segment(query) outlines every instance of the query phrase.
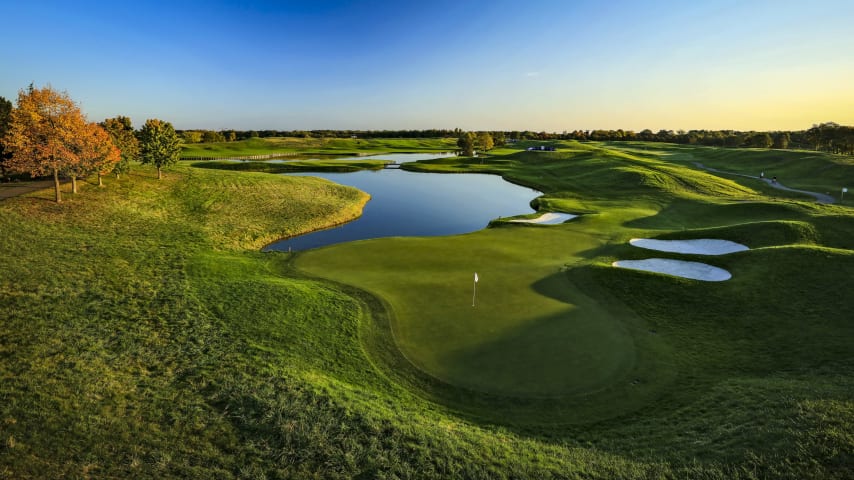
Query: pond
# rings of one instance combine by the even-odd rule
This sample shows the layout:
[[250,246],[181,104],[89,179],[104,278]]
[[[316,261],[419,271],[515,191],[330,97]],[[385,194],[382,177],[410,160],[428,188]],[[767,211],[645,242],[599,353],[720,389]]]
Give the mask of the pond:
[[[485,228],[492,219],[531,213],[530,201],[542,194],[539,191],[507,182],[498,176],[485,174],[453,174],[419,173],[396,169],[346,173],[301,173],[292,175],[321,177],[340,184],[352,186],[368,193],[371,197],[360,218],[340,226],[278,241],[267,246],[263,250],[296,251],[356,240],[395,236],[434,236],[467,233]],[[409,161],[412,157],[395,154],[395,158],[387,158],[400,163]],[[437,157],[434,153],[429,158]]]

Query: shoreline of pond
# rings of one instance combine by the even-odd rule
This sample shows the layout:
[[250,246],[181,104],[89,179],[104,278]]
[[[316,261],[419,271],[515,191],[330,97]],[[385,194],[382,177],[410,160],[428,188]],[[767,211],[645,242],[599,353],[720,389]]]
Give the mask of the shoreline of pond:
[[[359,189],[371,196],[360,215],[351,221],[280,239],[265,245],[261,251],[298,251],[351,241],[390,237],[438,236],[463,234],[486,228],[496,219],[538,213],[532,203],[544,192],[508,181],[501,176],[488,173],[441,175],[436,172],[412,171],[408,169],[385,170],[344,173],[330,172],[310,172],[288,173],[295,176],[314,176]],[[428,210],[423,210],[426,205],[434,205]],[[347,183],[341,179],[351,179]],[[411,218],[419,218],[416,223]]]

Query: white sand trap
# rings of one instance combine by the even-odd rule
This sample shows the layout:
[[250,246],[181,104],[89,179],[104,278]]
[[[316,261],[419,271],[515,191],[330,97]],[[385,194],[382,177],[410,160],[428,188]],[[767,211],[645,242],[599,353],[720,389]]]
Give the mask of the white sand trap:
[[749,250],[749,247],[732,241],[715,239],[672,240],[640,239],[631,239],[630,244],[642,248],[660,251],[704,255],[721,255],[741,251]]
[[519,223],[555,224],[559,224],[577,217],[577,215],[562,213],[547,212],[536,218],[530,219],[520,219],[510,220],[510,222]]
[[654,258],[642,260],[623,260],[614,262],[612,265],[617,267],[661,273],[692,279],[706,281],[724,281],[731,278],[731,274],[726,270],[703,263],[669,259]]

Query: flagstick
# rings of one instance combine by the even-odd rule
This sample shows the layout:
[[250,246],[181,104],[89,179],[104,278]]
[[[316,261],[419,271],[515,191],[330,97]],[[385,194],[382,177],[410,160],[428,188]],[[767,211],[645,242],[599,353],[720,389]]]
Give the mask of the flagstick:
[[475,273],[473,283],[473,293],[472,306],[475,307],[476,293],[476,287],[478,279],[477,274],[478,273]]

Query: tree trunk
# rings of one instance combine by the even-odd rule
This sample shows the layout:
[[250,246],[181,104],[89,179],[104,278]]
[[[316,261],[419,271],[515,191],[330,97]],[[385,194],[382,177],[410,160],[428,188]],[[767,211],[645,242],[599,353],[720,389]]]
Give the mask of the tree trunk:
[[60,188],[60,184],[58,175],[58,171],[55,167],[53,170],[54,183],[55,189],[55,199],[56,203],[61,203],[62,201]]
[[77,184],[77,179],[75,175],[73,175],[71,176],[72,186],[72,192],[73,194],[77,194],[78,193]]
[[99,187],[103,187],[102,177],[102,173],[100,172],[98,172],[98,185]]
[[159,180],[163,179],[162,178],[162,176],[161,167],[157,167],[158,179]]

